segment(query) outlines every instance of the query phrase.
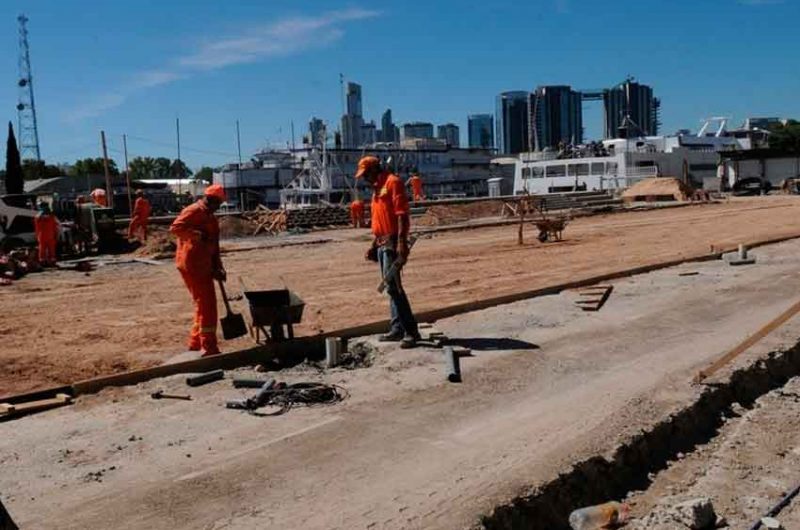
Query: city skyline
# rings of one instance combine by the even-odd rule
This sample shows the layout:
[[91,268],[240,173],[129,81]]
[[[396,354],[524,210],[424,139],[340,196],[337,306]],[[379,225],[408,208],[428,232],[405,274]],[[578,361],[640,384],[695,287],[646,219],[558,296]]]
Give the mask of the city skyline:
[[[298,139],[313,115],[333,125],[341,115],[339,72],[365,87],[363,115],[377,122],[385,108],[392,108],[396,124],[418,121],[459,126],[461,145],[467,145],[468,114],[494,114],[494,97],[503,91],[532,90],[538,85],[566,84],[579,88],[613,85],[632,75],[653,87],[662,101],[663,132],[670,133],[682,128],[697,129],[701,119],[713,115],[729,115],[737,125],[749,116],[798,116],[800,105],[794,96],[800,87],[793,61],[768,52],[799,43],[792,24],[800,12],[795,2],[733,0],[700,6],[684,0],[663,5],[580,6],[575,2],[501,3],[460,9],[451,1],[399,10],[389,2],[336,6],[315,1],[280,1],[265,5],[227,5],[199,0],[189,17],[178,3],[119,5],[82,0],[66,5],[52,0],[4,2],[0,9],[0,24],[5,44],[0,59],[0,117],[16,124],[17,82],[17,15],[28,15],[42,157],[52,164],[100,154],[99,130],[106,130],[111,155],[121,163],[121,134],[128,133],[130,156],[175,156],[175,117],[181,118],[182,157],[193,167],[219,164],[236,159],[235,121],[240,120],[244,157],[267,144],[287,145],[293,120]],[[401,48],[379,44],[386,39],[376,28],[398,25],[414,36]],[[587,140],[603,136],[599,105],[588,106],[584,118]],[[657,18],[667,31],[636,23],[642,17]],[[759,35],[759,47],[749,46],[741,35]],[[458,26],[451,29],[446,20],[457,14]],[[532,37],[526,29],[534,20],[538,29]],[[624,35],[606,31],[609,27],[625,29]],[[479,31],[485,39],[470,40]]]

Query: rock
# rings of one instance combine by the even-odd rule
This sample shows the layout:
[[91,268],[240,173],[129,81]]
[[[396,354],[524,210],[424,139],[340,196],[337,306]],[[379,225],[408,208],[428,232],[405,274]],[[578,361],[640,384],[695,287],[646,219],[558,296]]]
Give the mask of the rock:
[[710,498],[696,498],[673,506],[669,511],[671,518],[689,528],[696,530],[702,530],[714,528],[716,521],[716,515]]
[[720,515],[717,515],[716,521],[714,527],[717,528],[724,528],[728,526],[728,523],[725,517]]
[[761,523],[764,528],[768,530],[784,530],[784,528],[778,520],[774,518],[770,517],[764,517],[761,519]]

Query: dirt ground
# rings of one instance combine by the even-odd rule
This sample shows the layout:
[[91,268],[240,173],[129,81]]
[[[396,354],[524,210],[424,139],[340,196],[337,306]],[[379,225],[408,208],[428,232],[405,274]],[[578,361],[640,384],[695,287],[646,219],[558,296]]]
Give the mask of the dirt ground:
[[[579,218],[566,227],[564,242],[540,244],[535,238],[535,230],[529,228],[525,246],[516,245],[516,226],[506,226],[440,233],[417,243],[403,281],[415,310],[432,309],[677,258],[703,255],[715,246],[800,234],[800,197],[745,198],[727,203]],[[117,372],[154,365],[181,352],[191,320],[190,299],[170,260],[160,265],[129,263],[103,266],[88,274],[66,271],[35,274],[0,290],[0,306],[4,308],[0,326],[0,396]],[[362,258],[370,237],[366,231],[341,230],[278,238],[228,240],[222,247],[235,251],[224,255],[231,291],[237,291],[241,280],[251,289],[278,288],[286,284],[308,303],[298,334],[312,334],[387,318],[387,300],[376,293],[378,274],[376,267]],[[229,352],[252,344],[249,338],[221,344]],[[247,314],[246,306],[239,301],[234,308]],[[259,244],[292,245],[257,248]]]
[[[716,513],[726,519],[729,528],[748,529],[800,483],[800,380],[797,376],[784,386],[765,395],[748,409],[737,404],[726,416],[725,426],[711,442],[676,461],[666,470],[658,474],[648,490],[631,495],[629,502],[633,505],[634,525],[641,521],[648,530],[671,530],[684,527],[665,525],[654,526],[647,517],[654,508],[658,511],[681,502],[697,498],[710,498]],[[796,498],[776,516],[786,530],[800,528],[800,498]]]
[[[6,507],[23,528],[167,528],[242,529],[275,527],[313,529],[388,528],[433,529],[468,528],[497,506],[551,480],[574,463],[611,450],[624,440],[694,402],[700,390],[689,382],[696,372],[791,305],[800,289],[800,240],[756,249],[757,265],[735,268],[720,260],[681,266],[615,281],[612,296],[600,312],[590,314],[576,307],[577,292],[569,291],[457,316],[435,323],[454,343],[470,347],[474,356],[462,359],[463,384],[446,383],[441,351],[427,347],[408,352],[382,346],[370,368],[322,370],[303,365],[269,374],[284,382],[322,381],[343,386],[350,397],[331,407],[299,408],[279,417],[260,417],[224,408],[224,401],[250,395],[252,391],[233,389],[229,380],[189,389],[179,375],[80,398],[76,405],[0,424],[0,494]],[[797,344],[800,322],[796,317],[739,358],[731,367],[747,365],[766,353]],[[148,395],[158,389],[192,395],[193,401],[153,401]]]

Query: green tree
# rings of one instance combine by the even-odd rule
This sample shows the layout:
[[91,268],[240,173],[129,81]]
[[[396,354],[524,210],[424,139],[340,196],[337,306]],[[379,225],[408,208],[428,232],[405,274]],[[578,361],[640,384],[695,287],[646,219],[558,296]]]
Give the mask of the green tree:
[[195,179],[200,180],[211,182],[213,179],[213,169],[207,166],[203,166],[195,175]]
[[[96,175],[104,175],[104,169],[103,158],[97,157],[99,158],[87,158],[76,161],[71,170],[70,176],[81,177]],[[109,172],[111,176],[119,175],[119,171],[114,160],[109,158]]]
[[191,169],[181,160],[176,159],[172,161],[170,169],[171,177],[174,178],[179,178],[186,179],[190,178],[193,173]]
[[770,148],[787,153],[796,154],[800,154],[800,122],[793,120],[789,120],[785,125],[781,124],[772,128],[769,138],[769,144]]
[[153,157],[134,157],[129,163],[130,179],[137,180],[152,179],[157,178],[156,174],[157,166]]
[[9,120],[8,129],[8,133],[6,154],[5,181],[6,192],[10,194],[20,194],[24,192],[23,175],[19,152],[13,129],[13,124]]
[[64,174],[60,168],[56,166],[47,164],[44,161],[38,160],[27,159],[22,162],[22,167],[23,175],[25,180],[52,178],[58,177]]
[[171,170],[172,164],[169,158],[163,157],[159,157],[155,159],[156,170],[155,171],[155,178],[162,179],[169,179],[171,175]]

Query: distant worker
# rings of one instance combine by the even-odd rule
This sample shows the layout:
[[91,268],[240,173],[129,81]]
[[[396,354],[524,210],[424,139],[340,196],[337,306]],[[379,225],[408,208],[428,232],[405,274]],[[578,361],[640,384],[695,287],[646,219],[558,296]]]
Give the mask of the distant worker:
[[100,206],[107,207],[108,203],[106,195],[106,191],[100,188],[95,188],[90,194],[94,202]]
[[409,186],[410,185],[412,192],[413,201],[416,202],[424,200],[423,189],[423,182],[416,170],[412,175],[408,181]]
[[150,202],[145,198],[142,190],[136,190],[136,199],[135,201],[128,232],[128,240],[136,238],[143,242],[147,240],[147,231],[151,208]]
[[[362,178],[373,186],[373,196],[371,206],[371,226],[374,240],[365,257],[380,264],[381,276],[385,278],[395,260],[406,261],[409,255],[408,237],[410,225],[409,202],[405,187],[401,179],[386,168],[381,167],[379,159],[373,156],[365,156],[359,161],[356,179]],[[420,339],[417,323],[398,274],[387,282],[387,292],[390,297],[390,309],[391,316],[389,333],[380,337],[383,342],[401,342],[402,348],[413,348]]]
[[55,266],[57,257],[56,250],[58,240],[59,228],[59,223],[55,215],[51,213],[48,203],[41,202],[39,205],[39,212],[34,219],[34,225],[38,248],[38,258],[42,266]]
[[217,304],[214,280],[226,281],[226,273],[221,262],[219,244],[219,224],[214,214],[226,199],[223,187],[219,185],[212,185],[206,188],[204,197],[183,209],[170,228],[170,232],[177,237],[176,265],[191,295],[194,305],[194,321],[188,343],[189,349],[193,351],[203,351],[203,356],[220,354],[216,334],[217,318]]
[[350,213],[352,225],[355,228],[360,228],[365,226],[364,217],[364,202],[359,198],[354,199],[350,206]]

